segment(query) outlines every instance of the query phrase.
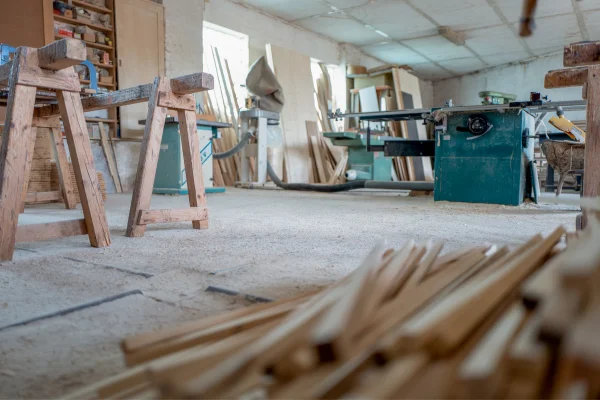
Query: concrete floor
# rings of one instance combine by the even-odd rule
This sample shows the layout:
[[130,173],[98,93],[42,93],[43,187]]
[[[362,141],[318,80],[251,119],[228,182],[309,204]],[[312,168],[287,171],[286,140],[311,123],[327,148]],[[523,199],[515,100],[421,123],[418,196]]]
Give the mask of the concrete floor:
[[[43,242],[19,244],[13,261],[0,265],[0,398],[47,398],[62,395],[124,369],[118,342],[128,335],[155,329],[250,304],[244,298],[204,292],[208,285],[216,285],[255,295],[277,299],[329,284],[351,271],[376,241],[385,238],[396,248],[408,239],[446,241],[445,251],[476,243],[518,244],[537,232],[547,233],[561,223],[574,230],[575,207],[551,205],[512,207],[455,203],[434,203],[431,197],[411,198],[395,192],[355,192],[331,195],[308,193],[227,189],[227,193],[209,195],[210,229],[202,231],[192,230],[189,223],[151,225],[143,238],[130,239],[124,236],[130,201],[130,195],[111,195],[105,203],[113,242],[108,249],[91,248],[86,236]],[[65,211],[58,204],[27,208],[19,223],[34,223],[80,217],[80,210]],[[24,324],[28,320],[119,294],[127,296],[102,304]],[[178,208],[186,206],[186,197],[154,196],[153,208]]]

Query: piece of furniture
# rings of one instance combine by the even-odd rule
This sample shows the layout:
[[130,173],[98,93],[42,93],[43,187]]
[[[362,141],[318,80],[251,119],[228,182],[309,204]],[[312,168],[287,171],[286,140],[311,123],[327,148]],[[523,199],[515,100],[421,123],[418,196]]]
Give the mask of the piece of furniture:
[[[557,189],[557,185],[555,183],[555,172],[553,167],[549,164],[547,164],[546,179],[544,188],[545,192],[553,193]],[[571,141],[572,139],[566,134],[562,132],[549,133],[544,134],[540,135],[539,140],[540,149],[542,145],[546,140],[563,141]],[[563,187],[567,189],[580,190],[582,183],[582,178],[583,174],[574,173],[571,175],[575,175],[577,183],[577,187]]]
[[[153,194],[188,195],[188,189],[179,123],[178,118],[168,116],[166,120],[160,148],[160,155],[158,160],[156,176],[154,181]],[[212,140],[220,137],[218,129],[228,127],[232,124],[211,121],[197,120],[196,124],[198,135],[203,177],[206,193],[220,193],[225,191],[225,187],[213,187],[213,160],[212,156],[213,150]],[[146,120],[139,120],[140,125],[145,125]]]
[[[29,242],[76,235],[88,234],[91,246],[104,247],[110,245],[110,235],[86,126],[84,120],[80,85],[74,66],[85,60],[86,48],[80,40],[64,39],[39,49],[24,47],[18,48],[13,61],[0,66],[0,85],[8,86],[8,100],[0,156],[0,260],[12,260],[16,242]],[[18,226],[19,215],[26,199],[32,156],[36,138],[36,126],[53,128],[55,149],[59,149],[61,183],[68,208],[74,208],[75,204],[67,182],[70,178],[64,152],[60,152],[62,139],[57,128],[58,120],[50,115],[40,116],[36,103],[43,104],[49,96],[45,93],[39,98],[38,88],[55,90],[57,102],[56,107],[62,118],[83,210],[84,219]]]
[[[38,48],[64,38],[72,38],[71,34],[78,26],[88,28],[102,35],[90,34],[83,37],[89,52],[100,51],[108,53],[109,64],[93,61],[95,68],[102,68],[109,72],[109,77],[100,78],[98,82],[99,89],[111,91],[117,89],[118,66],[116,60],[116,45],[114,7],[115,0],[105,0],[105,8],[91,3],[87,0],[59,0],[60,3],[88,11],[94,16],[94,20],[89,20],[83,17],[78,18],[77,13],[72,10],[73,16],[64,16],[65,7],[60,5],[59,9],[64,12],[55,9],[53,0],[21,0],[3,2],[0,14],[0,43],[5,43],[14,47],[23,46]],[[111,136],[116,137],[118,130],[118,109],[110,109],[106,116],[86,116],[86,122],[91,123],[103,122],[107,125]],[[97,21],[97,15],[106,15],[110,22],[108,27]],[[79,79],[80,84],[84,87],[89,87],[92,81],[88,79]],[[97,42],[103,35],[110,40],[110,44]]]

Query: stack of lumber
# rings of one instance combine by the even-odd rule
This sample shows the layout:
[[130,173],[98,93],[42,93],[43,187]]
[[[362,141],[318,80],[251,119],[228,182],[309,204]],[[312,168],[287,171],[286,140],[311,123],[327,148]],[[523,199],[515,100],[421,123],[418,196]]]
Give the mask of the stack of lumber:
[[[58,171],[55,161],[51,161],[51,167],[50,180],[51,186],[50,191],[60,191]],[[72,185],[76,200],[77,203],[82,203],[80,198],[72,163],[68,163],[69,167]],[[106,186],[103,174],[101,172],[97,172],[99,187],[103,200],[105,201],[107,197]]]
[[[215,90],[203,92],[204,100],[204,114],[217,121],[231,123],[232,127],[219,130],[222,135],[221,139],[213,140],[213,149],[215,153],[224,152],[235,146],[238,142],[237,130],[240,105],[236,92],[228,61],[220,58],[218,49],[211,46],[210,55],[204,54],[204,69],[215,77]],[[241,164],[240,154],[221,160],[213,159],[213,183],[214,187],[233,186],[238,179],[241,171]]]
[[51,161],[53,158],[50,135],[50,130],[45,128],[37,128],[35,145],[31,168],[29,183],[27,190],[29,192],[47,192],[52,190],[50,181],[51,169]]
[[579,235],[571,234],[566,248],[561,244],[565,231],[561,226],[547,236],[536,235],[513,250],[489,245],[474,246],[440,255],[443,244],[409,242],[397,251],[379,243],[350,275],[324,289],[279,301],[252,306],[212,317],[126,338],[121,344],[129,370],[73,394],[70,398],[239,398],[249,396],[277,398],[510,398],[596,398],[600,392],[600,345],[596,335],[600,324],[600,223],[595,220]]

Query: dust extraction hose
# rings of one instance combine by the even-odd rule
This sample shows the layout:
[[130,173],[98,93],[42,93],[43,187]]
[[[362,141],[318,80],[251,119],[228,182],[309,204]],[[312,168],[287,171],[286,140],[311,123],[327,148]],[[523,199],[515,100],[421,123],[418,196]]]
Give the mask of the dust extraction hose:
[[[433,190],[433,182],[425,182],[403,181],[394,182],[366,180],[357,180],[341,184],[329,185],[316,184],[294,183],[285,183],[277,176],[271,165],[267,161],[267,173],[275,185],[286,190],[308,191],[323,192],[330,193],[364,188],[377,189],[408,190]],[[229,150],[221,153],[213,153],[213,157],[218,160],[230,157],[242,150],[248,143],[254,132],[254,128],[243,135],[238,144]]]

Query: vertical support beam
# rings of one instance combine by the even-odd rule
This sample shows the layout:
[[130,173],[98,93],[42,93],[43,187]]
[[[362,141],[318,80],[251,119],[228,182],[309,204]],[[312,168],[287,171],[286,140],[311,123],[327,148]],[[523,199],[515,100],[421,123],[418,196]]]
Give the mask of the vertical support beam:
[[95,247],[105,247],[111,244],[110,235],[103,202],[94,165],[94,161],[81,101],[80,94],[74,92],[58,91],[57,94],[60,111],[63,122],[73,164],[75,175],[91,245]]
[[260,184],[265,184],[267,181],[267,163],[268,159],[267,150],[267,128],[268,130],[267,122],[267,118],[262,117],[258,119],[258,130],[257,132],[258,138],[257,142],[258,144],[256,160],[256,173],[257,177],[256,181]]
[[140,237],[144,235],[146,225],[138,225],[138,219],[140,211],[149,209],[151,200],[152,190],[156,173],[157,166],[167,110],[166,108],[158,106],[159,96],[159,90],[167,84],[165,78],[156,78],[152,90],[148,104],[148,111],[136,177],[134,186],[126,236],[131,237]]
[[98,125],[101,138],[101,145],[103,149],[111,176],[115,185],[116,191],[118,193],[122,193],[122,188],[120,178],[118,172],[115,156],[113,149],[108,140],[108,136],[104,128],[103,122],[99,122]]
[[[199,149],[199,141],[196,123],[196,116],[194,112],[182,110],[178,110],[178,115],[182,145],[182,149],[188,188],[190,206],[206,208],[206,198],[203,178],[202,167]],[[193,229],[208,229],[208,219],[203,220],[197,220],[193,221]]]
[[[587,123],[585,147],[584,180],[584,197],[595,197],[600,196],[600,65],[588,66],[587,93]],[[587,221],[587,216],[584,211],[582,223],[584,228]]]
[[59,183],[66,209],[75,209],[77,204],[68,164],[68,161],[62,135],[59,128],[50,128],[52,146],[57,168]]
[[22,189],[22,204],[20,212],[23,213],[25,209],[25,203],[27,196],[28,189],[31,173],[31,169],[37,136],[37,128],[32,127],[32,134],[33,140],[27,144],[26,161],[26,167],[24,171],[24,179]]
[[10,80],[10,92],[0,154],[0,261],[12,260],[14,251],[18,218],[23,202],[22,190],[25,176],[24,172],[27,168],[27,154],[32,142],[35,142],[35,131],[32,127],[33,112],[36,94],[36,88],[16,84],[18,73],[17,67],[13,66],[12,76]]

